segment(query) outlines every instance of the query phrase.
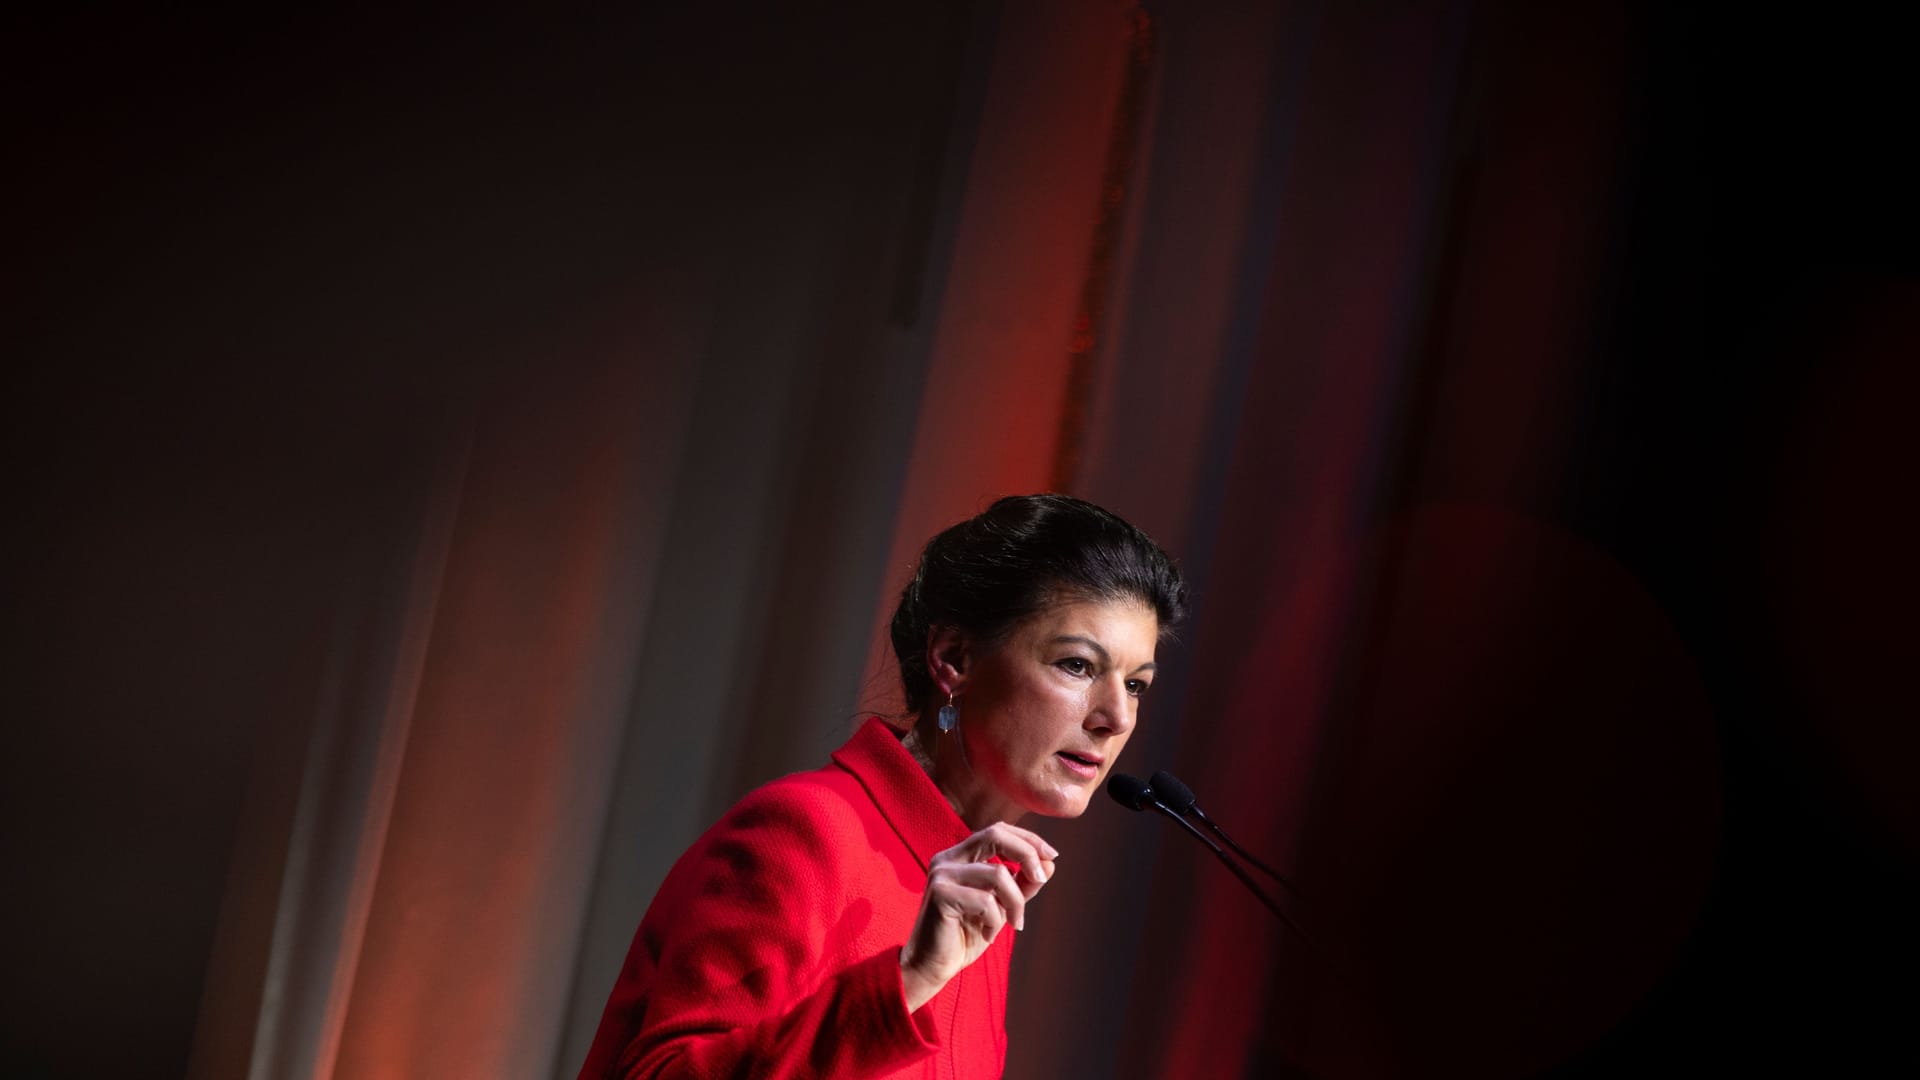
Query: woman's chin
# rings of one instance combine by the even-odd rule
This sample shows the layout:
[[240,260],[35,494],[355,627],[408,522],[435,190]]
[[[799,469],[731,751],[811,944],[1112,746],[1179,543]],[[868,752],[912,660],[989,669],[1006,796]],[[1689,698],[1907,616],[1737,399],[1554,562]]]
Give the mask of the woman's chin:
[[1043,798],[1028,806],[1031,812],[1051,818],[1076,818],[1084,814],[1090,802],[1090,795],[1085,790],[1048,792]]

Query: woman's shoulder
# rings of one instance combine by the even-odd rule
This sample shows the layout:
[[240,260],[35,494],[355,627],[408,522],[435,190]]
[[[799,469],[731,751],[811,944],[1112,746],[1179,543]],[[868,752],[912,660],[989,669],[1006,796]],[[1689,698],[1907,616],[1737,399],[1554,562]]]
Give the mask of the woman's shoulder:
[[850,831],[862,831],[877,812],[870,796],[854,777],[836,766],[829,765],[818,769],[786,775],[752,790],[738,802],[714,825],[714,832],[755,831],[778,832],[835,841]]

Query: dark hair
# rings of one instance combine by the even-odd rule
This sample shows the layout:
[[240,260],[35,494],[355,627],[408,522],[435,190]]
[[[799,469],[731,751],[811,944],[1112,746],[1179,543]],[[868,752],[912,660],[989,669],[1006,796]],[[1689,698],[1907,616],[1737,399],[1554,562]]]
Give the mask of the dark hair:
[[1016,623],[1056,602],[1084,599],[1136,599],[1155,611],[1161,637],[1168,637],[1187,612],[1187,589],[1171,558],[1139,529],[1097,505],[1065,495],[1043,494],[1000,498],[979,515],[943,530],[927,544],[893,617],[890,632],[910,713],[921,713],[933,688],[925,657],[931,627],[956,626],[985,642],[999,641]]

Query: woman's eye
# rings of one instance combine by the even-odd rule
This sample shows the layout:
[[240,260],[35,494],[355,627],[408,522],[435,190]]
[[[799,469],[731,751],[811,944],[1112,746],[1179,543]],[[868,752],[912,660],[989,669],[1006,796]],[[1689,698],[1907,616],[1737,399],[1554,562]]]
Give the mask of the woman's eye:
[[1126,686],[1127,692],[1133,696],[1138,697],[1143,696],[1150,685],[1146,680],[1133,679],[1127,681]]
[[1057,666],[1073,675],[1085,675],[1091,671],[1091,663],[1085,659],[1077,657],[1070,657],[1057,662]]

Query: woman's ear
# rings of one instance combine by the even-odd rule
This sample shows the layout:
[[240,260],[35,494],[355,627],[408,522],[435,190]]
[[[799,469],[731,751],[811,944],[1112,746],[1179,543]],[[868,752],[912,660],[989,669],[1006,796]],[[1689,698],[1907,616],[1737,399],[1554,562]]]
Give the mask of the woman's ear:
[[935,687],[941,695],[958,695],[963,692],[969,665],[971,644],[969,636],[962,628],[936,624],[929,629],[926,659],[926,666]]

